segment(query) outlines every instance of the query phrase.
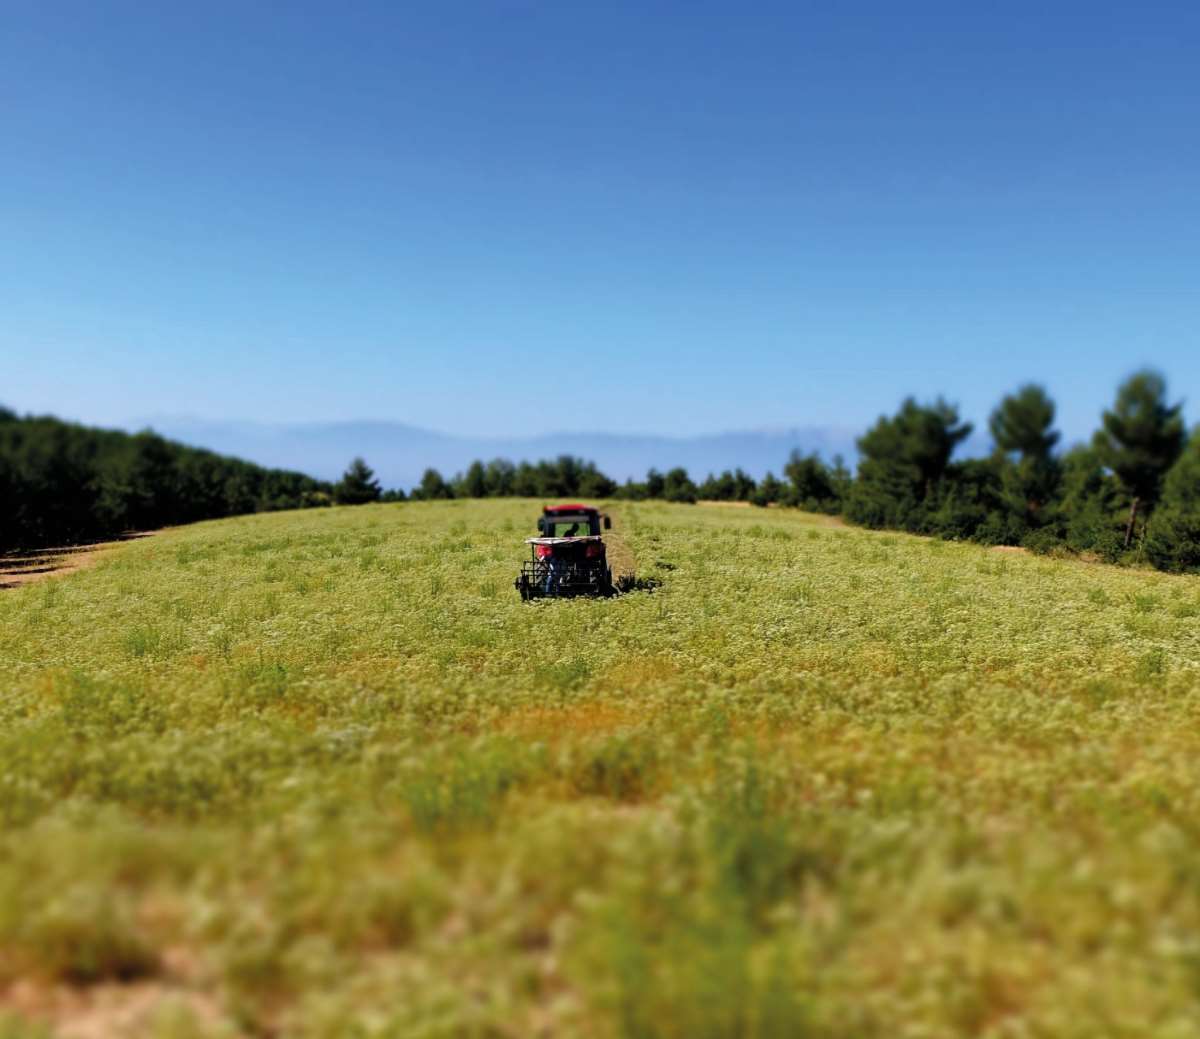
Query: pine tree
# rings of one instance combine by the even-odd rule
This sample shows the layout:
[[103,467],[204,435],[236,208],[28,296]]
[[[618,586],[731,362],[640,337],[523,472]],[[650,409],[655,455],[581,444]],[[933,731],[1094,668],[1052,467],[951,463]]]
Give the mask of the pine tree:
[[1163,478],[1180,456],[1186,435],[1180,405],[1167,406],[1165,378],[1153,371],[1142,371],[1130,377],[1119,389],[1113,408],[1102,415],[1103,428],[1096,436],[1096,447],[1103,464],[1112,471],[1130,496],[1130,509],[1123,545],[1128,548],[1132,540],[1139,509],[1152,510],[1158,498]]
[[744,501],[749,501],[757,487],[756,481],[745,472],[742,468],[738,467],[733,473],[734,487],[733,500]]
[[847,500],[846,516],[854,522],[873,527],[896,527],[915,530],[922,529],[927,505],[935,501],[936,485],[946,471],[955,447],[971,433],[972,425],[960,422],[957,409],[940,398],[931,405],[920,405],[911,397],[904,401],[895,417],[881,417],[871,429],[858,440],[860,455],[858,477]]
[[514,492],[516,469],[511,461],[501,458],[495,458],[486,467],[485,476],[486,492],[489,497],[498,497],[511,496]]
[[1015,453],[1024,458],[1049,456],[1059,439],[1059,433],[1053,429],[1055,414],[1055,405],[1042,387],[1035,384],[1025,384],[1016,393],[1006,396],[990,416],[989,427],[998,448],[1005,453]]
[[584,464],[580,477],[579,492],[584,499],[602,499],[612,497],[617,490],[618,485],[596,467],[594,463],[589,461]]
[[679,467],[668,470],[663,479],[662,497],[668,502],[693,503],[697,500],[697,489],[684,468]]
[[751,503],[757,506],[764,507],[778,501],[784,489],[782,483],[769,471],[758,484],[750,499]]
[[1147,526],[1145,549],[1150,562],[1159,569],[1173,571],[1200,571],[1200,429],[1197,429],[1179,459],[1165,477],[1161,502]]
[[381,488],[372,470],[361,457],[355,457],[334,490],[334,497],[337,504],[355,505],[378,501],[381,496]]
[[835,483],[835,474],[815,452],[804,456],[797,450],[793,450],[784,469],[784,474],[792,484],[789,497],[793,503],[802,508],[815,512],[836,512],[840,504],[839,490]]
[[1126,504],[1118,480],[1106,470],[1094,446],[1080,445],[1067,452],[1062,461],[1063,472],[1061,498],[1057,508],[1059,526],[1065,530],[1067,544],[1076,551],[1092,551],[1107,561],[1115,561],[1122,552],[1122,536],[1119,530],[1120,515]]
[[448,499],[453,497],[452,491],[438,470],[428,467],[423,474],[419,487],[414,490],[412,495],[414,499],[429,501],[434,500]]
[[1048,505],[1057,494],[1061,483],[1061,467],[1052,452],[1061,435],[1054,429],[1055,404],[1043,388],[1035,384],[1026,384],[1015,393],[1005,397],[991,415],[989,425],[998,452],[1003,454],[1006,462],[1002,478],[1006,506],[1028,527],[1037,528],[1046,522]]
[[461,496],[475,498],[485,497],[487,493],[486,471],[482,462],[477,460],[471,463],[466,473],[459,482],[461,487]]

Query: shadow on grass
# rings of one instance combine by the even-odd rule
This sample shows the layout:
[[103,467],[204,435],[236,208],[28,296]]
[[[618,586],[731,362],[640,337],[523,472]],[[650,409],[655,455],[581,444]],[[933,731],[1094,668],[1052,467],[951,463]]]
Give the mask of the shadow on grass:
[[638,592],[652,592],[663,584],[658,578],[639,578],[632,574],[618,576],[614,582],[610,593],[584,592],[553,594],[534,594],[529,601],[539,603],[563,601],[579,598],[612,598],[629,593]]
[[93,540],[66,546],[0,551],[0,590],[17,587],[40,577],[76,569],[86,561],[86,555],[119,543],[151,536],[151,532],[128,532],[111,538]]
[[633,574],[624,574],[619,577],[615,583],[615,594],[622,594],[640,591],[651,592],[662,585],[662,581],[657,578],[640,578]]

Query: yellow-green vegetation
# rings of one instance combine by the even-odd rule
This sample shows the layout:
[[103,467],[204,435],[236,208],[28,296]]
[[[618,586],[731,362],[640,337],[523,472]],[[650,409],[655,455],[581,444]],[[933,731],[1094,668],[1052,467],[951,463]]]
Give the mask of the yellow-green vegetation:
[[[0,994],[19,979],[51,989],[162,991],[162,1036],[1007,1037],[1200,1037],[1200,581],[851,529],[795,512],[633,504],[616,508],[616,529],[656,588],[603,601],[521,603],[510,585],[540,503],[455,501],[255,516],[172,530],[113,552],[91,570],[0,595]],[[17,1016],[0,1033],[26,1034]]]

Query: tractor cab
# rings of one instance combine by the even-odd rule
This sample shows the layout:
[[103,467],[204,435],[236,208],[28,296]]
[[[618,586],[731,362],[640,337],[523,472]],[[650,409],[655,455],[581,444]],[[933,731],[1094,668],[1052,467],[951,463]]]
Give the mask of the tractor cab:
[[601,525],[606,529],[611,529],[611,519],[592,507],[580,504],[565,505],[544,507],[542,516],[538,518],[537,526],[540,536],[552,538],[571,538],[601,535]]
[[585,595],[610,595],[614,591],[601,530],[611,528],[611,519],[594,507],[576,503],[545,507],[537,522],[538,536],[525,539],[531,547],[531,557],[525,562],[515,584],[523,599]]

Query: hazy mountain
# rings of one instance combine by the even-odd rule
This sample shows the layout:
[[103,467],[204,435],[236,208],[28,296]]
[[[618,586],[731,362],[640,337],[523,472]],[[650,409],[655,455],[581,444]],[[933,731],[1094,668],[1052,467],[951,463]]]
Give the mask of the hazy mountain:
[[663,436],[592,433],[561,433],[522,438],[467,437],[430,431],[398,423],[372,421],[285,425],[220,422],[162,417],[142,423],[173,439],[252,460],[261,464],[294,469],[328,479],[338,478],[354,455],[362,455],[375,470],[385,486],[408,488],[418,482],[425,467],[433,466],[449,477],[477,459],[503,458],[534,461],[566,453],[593,460],[601,470],[619,480],[643,477],[647,469],[684,466],[697,480],[709,472],[740,466],[757,478],[771,468],[778,474],[792,450],[817,451],[828,459],[840,453],[851,463],[855,455],[855,431],[817,427],[728,433],[676,438]]

